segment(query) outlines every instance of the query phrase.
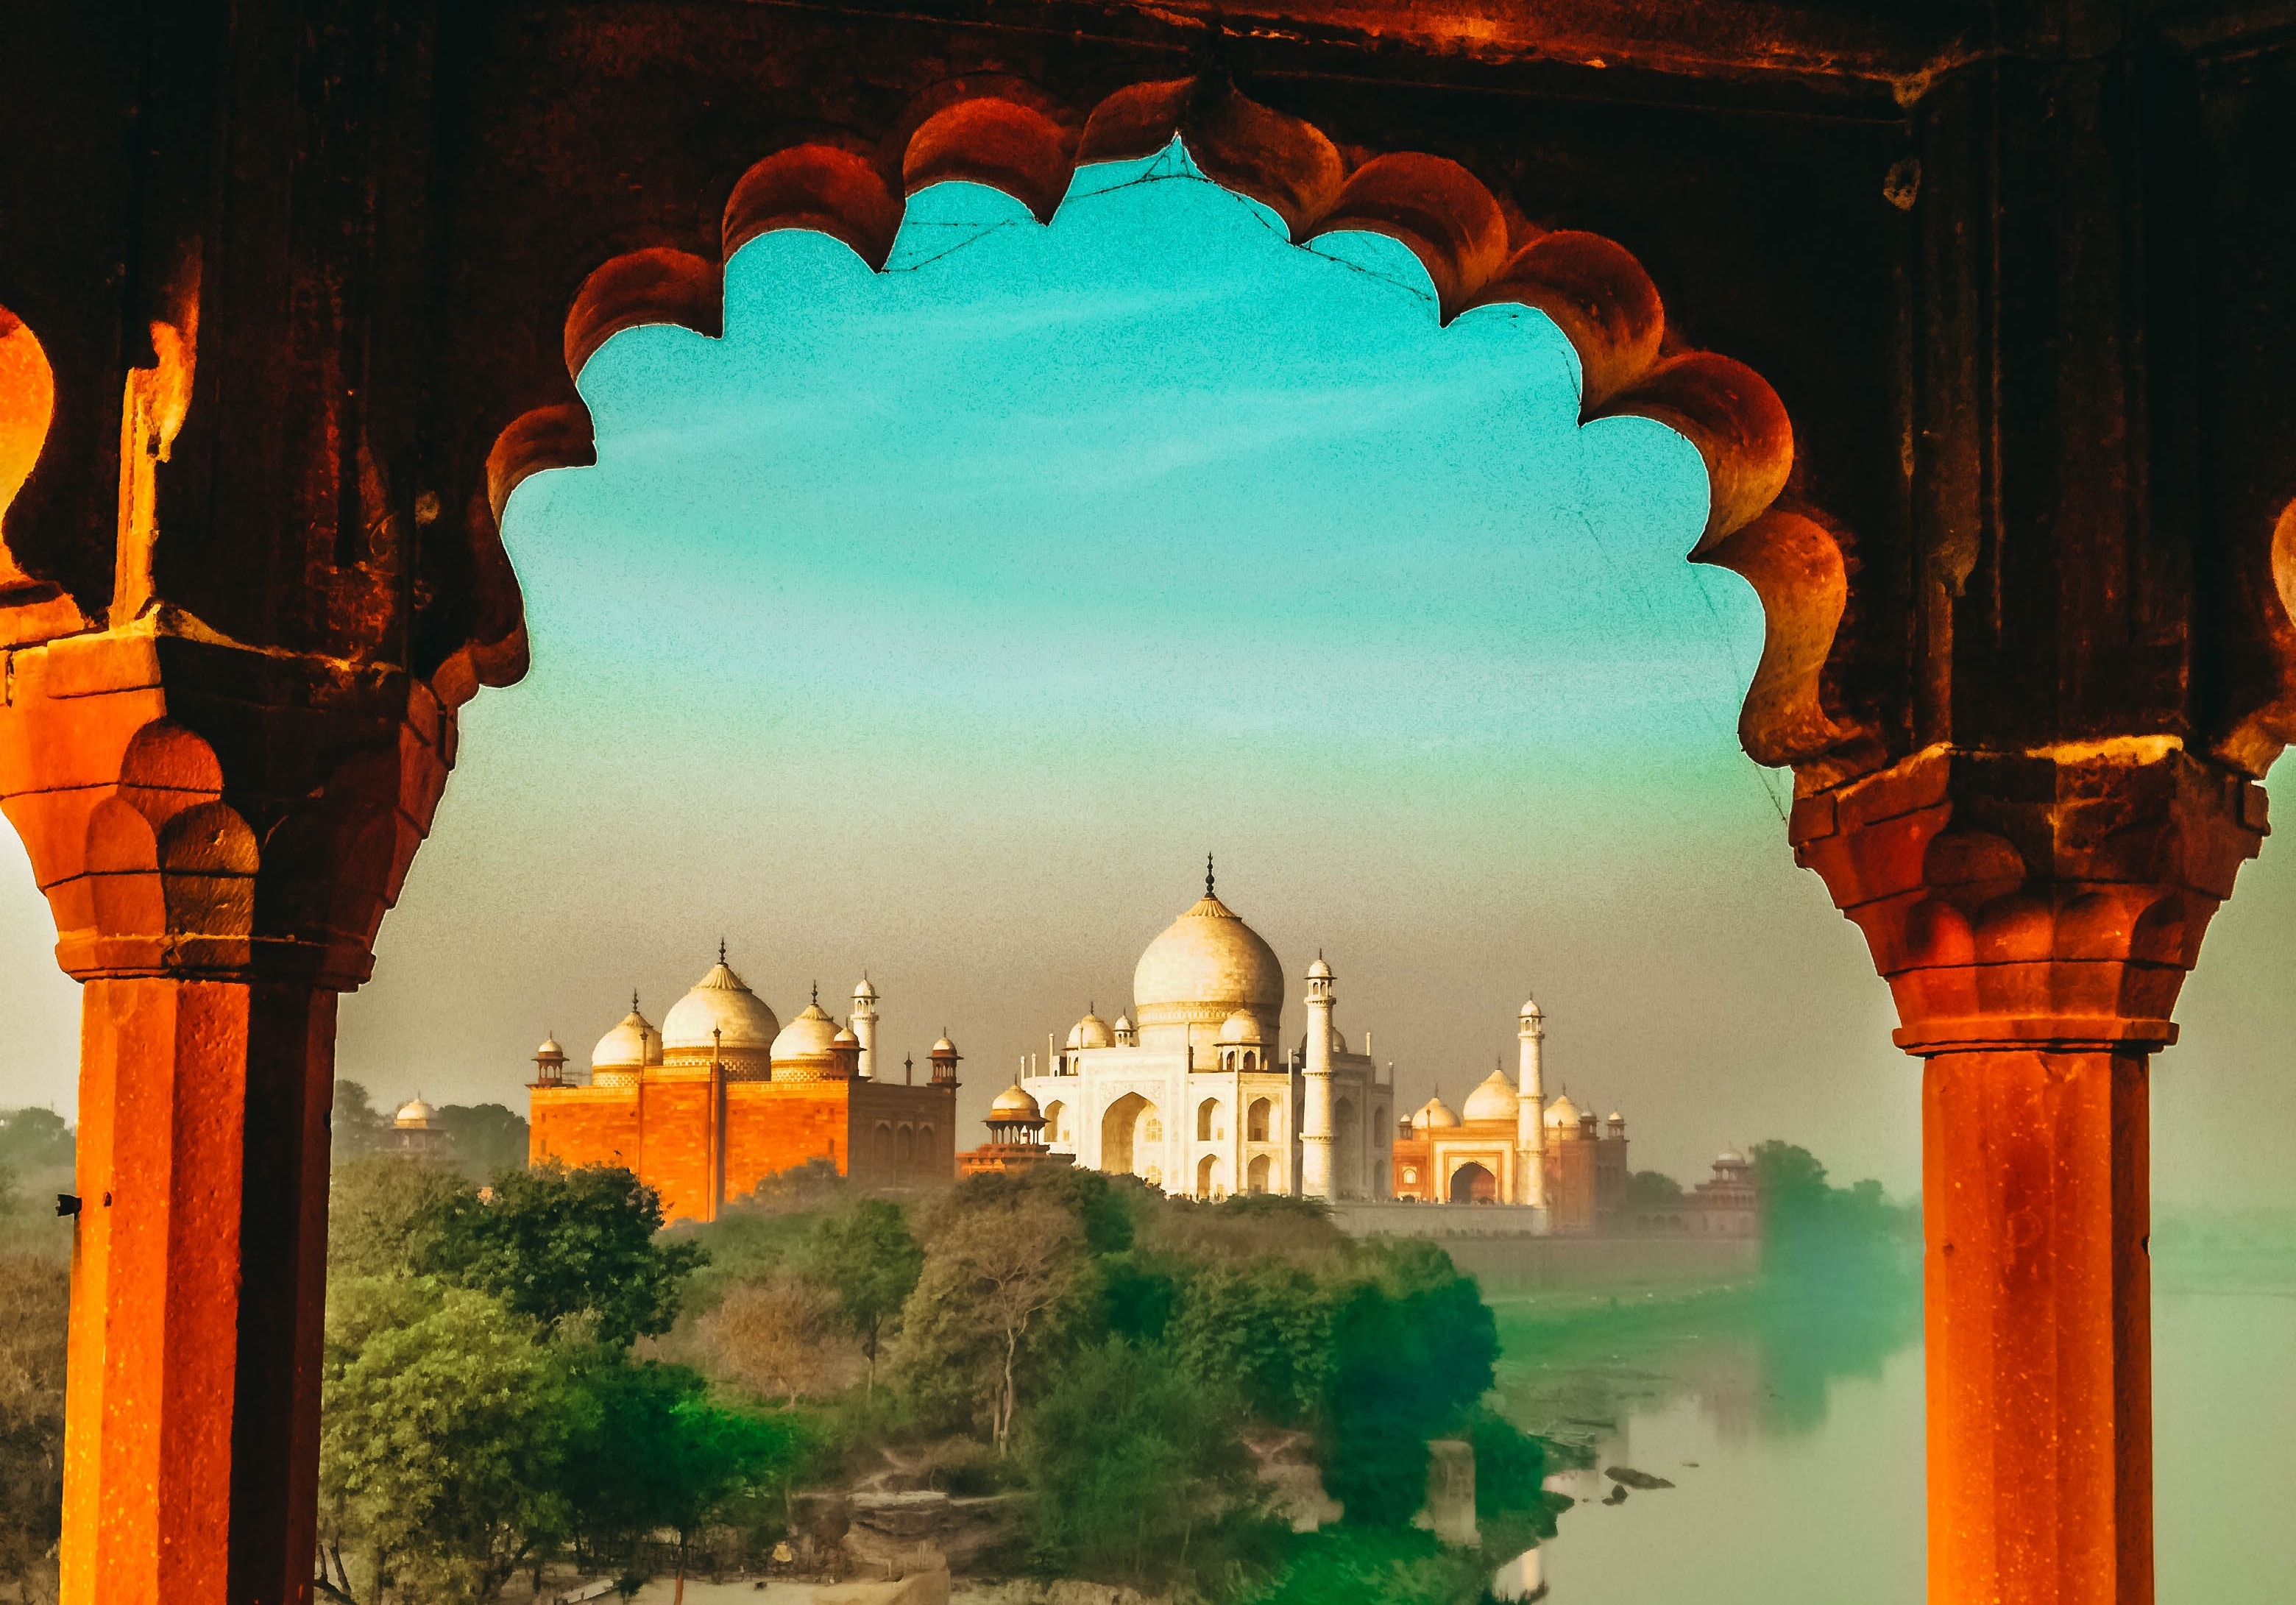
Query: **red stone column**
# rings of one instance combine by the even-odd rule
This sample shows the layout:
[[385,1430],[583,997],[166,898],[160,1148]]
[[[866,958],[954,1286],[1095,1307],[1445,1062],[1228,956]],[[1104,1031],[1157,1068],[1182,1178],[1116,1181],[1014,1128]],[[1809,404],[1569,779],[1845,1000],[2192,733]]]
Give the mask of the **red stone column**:
[[1866,937],[1900,1010],[1899,1046],[1922,1057],[1930,1595],[1938,1605],[2150,1605],[2152,1581],[2148,1057],[2176,1036],[2169,1017],[2209,920],[2267,829],[2260,789],[2163,741],[2149,739],[2006,755],[1933,749],[1888,770],[1801,799],[1792,822],[1797,850]]
[[130,632],[106,632],[8,652],[0,715],[0,803],[22,835],[59,928],[59,962],[84,983],[79,1154],[67,1414],[62,1598],[70,1605],[276,1605],[311,1598],[336,995],[365,979],[373,932],[428,825],[452,753],[453,717],[431,690],[395,673]]

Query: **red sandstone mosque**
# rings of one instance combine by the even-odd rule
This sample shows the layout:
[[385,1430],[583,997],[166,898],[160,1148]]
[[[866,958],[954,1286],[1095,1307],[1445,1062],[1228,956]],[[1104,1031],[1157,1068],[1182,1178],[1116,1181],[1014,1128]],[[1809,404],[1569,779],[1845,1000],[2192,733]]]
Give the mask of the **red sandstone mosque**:
[[864,1188],[893,1191],[947,1185],[954,1180],[957,1050],[947,1036],[933,1044],[927,1082],[916,1084],[912,1061],[898,1082],[883,1074],[877,1050],[877,994],[865,976],[853,991],[851,1014],[841,1025],[814,1000],[786,1027],[727,963],[722,944],[718,962],[665,1016],[658,1033],[633,1000],[629,1013],[593,1048],[586,1081],[569,1076],[565,1052],[551,1038],[537,1050],[530,1093],[530,1162],[622,1166],[659,1191],[666,1219],[715,1219],[725,1202],[748,1194],[765,1177],[823,1158]]

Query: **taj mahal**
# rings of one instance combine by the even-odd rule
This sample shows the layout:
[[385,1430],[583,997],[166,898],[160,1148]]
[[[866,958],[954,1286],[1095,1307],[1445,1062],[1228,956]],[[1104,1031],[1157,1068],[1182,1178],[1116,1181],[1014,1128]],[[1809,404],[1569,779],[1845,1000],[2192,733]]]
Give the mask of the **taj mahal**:
[[[1540,1057],[1544,1018],[1535,1003],[1525,1003],[1518,1026],[1522,1052],[1518,1082],[1496,1070],[1468,1101],[1469,1122],[1434,1100],[1403,1120],[1397,1118],[1392,1070],[1381,1071],[1366,1029],[1357,1050],[1336,1023],[1338,977],[1320,952],[1304,972],[1305,1031],[1284,1047],[1285,972],[1269,945],[1218,897],[1209,859],[1203,895],[1147,946],[1134,970],[1132,1008],[1111,1023],[1089,1010],[1020,1084],[1042,1117],[1044,1143],[1080,1167],[1136,1175],[1169,1192],[1214,1200],[1234,1193],[1280,1193],[1337,1200],[1406,1198],[1525,1205],[1545,1210],[1551,1166]],[[1615,1157],[1599,1168],[1623,1177],[1623,1122],[1617,1123]],[[1571,1110],[1567,1140],[1575,1147],[1581,1127]],[[1610,1138],[1590,1133],[1589,1160]]]

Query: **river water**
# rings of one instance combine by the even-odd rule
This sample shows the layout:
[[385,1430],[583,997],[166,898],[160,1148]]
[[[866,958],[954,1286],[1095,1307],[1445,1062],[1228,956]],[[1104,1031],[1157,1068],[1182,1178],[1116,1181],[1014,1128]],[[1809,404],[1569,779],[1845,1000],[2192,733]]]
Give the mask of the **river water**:
[[[1526,1331],[1538,1308],[1496,1300],[1507,1347],[1499,1379],[1509,1413],[1523,1425],[1588,1442],[1599,1469],[1550,1479],[1580,1502],[1561,1518],[1559,1535],[1500,1580],[1499,1598],[1542,1583],[1554,1605],[1920,1605],[1923,1596],[1923,1361],[1916,1312],[1906,1306],[1862,1321],[1715,1305],[1711,1319],[1652,1321],[1645,1330],[1597,1335]],[[2211,1288],[2161,1293],[2155,1299],[2156,1538],[2161,1605],[2237,1605],[2296,1597],[2296,1289]],[[1600,1469],[1625,1465],[1675,1484],[1603,1504],[1612,1487]]]

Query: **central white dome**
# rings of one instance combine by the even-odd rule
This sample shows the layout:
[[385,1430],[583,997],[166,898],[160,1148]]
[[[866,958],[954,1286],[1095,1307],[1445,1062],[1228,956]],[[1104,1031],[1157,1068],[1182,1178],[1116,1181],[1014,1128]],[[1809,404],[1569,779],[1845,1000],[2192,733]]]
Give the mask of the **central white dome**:
[[1150,944],[1137,963],[1135,979],[1136,1018],[1142,1027],[1202,1022],[1218,1024],[1238,1011],[1246,1011],[1267,1021],[1281,1019],[1285,979],[1275,953],[1262,938],[1214,896],[1207,893]]
[[767,1052],[782,1028],[773,1011],[721,960],[665,1016],[661,1028],[661,1044],[667,1051],[710,1051],[714,1048]]

